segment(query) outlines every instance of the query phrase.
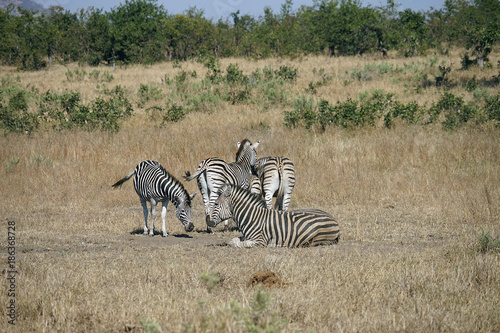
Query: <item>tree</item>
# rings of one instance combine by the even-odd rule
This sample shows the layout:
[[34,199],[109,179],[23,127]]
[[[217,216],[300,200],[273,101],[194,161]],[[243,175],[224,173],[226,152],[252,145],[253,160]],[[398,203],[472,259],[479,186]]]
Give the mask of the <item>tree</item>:
[[83,17],[85,24],[86,37],[84,43],[85,60],[91,65],[97,66],[102,61],[109,62],[112,56],[111,47],[112,49],[111,41],[110,22],[107,15],[100,10],[93,7],[91,7],[83,13]]
[[426,44],[428,27],[425,20],[425,14],[421,12],[416,12],[410,9],[407,9],[399,13],[399,19],[401,39],[402,43],[400,46],[405,56],[415,56],[420,54],[427,48]]
[[483,67],[485,61],[492,50],[493,44],[500,39],[500,2],[497,0],[474,0],[473,5],[465,6],[458,14],[460,24],[462,28],[462,32],[465,37],[466,48],[471,51],[476,57],[478,66]]
[[151,63],[163,60],[165,59],[165,44],[164,35],[161,30],[163,26],[162,23],[166,18],[167,14],[163,7],[156,4],[157,0],[126,0],[125,3],[111,10],[109,14],[110,24],[110,32],[112,43],[112,58],[127,63]]

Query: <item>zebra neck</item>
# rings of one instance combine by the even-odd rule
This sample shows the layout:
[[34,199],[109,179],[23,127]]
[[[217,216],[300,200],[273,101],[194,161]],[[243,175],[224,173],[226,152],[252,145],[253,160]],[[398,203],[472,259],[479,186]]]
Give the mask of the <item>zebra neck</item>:
[[165,193],[169,200],[173,202],[176,207],[182,199],[186,199],[186,195],[179,186],[179,184],[172,178],[170,178],[170,181],[167,181],[163,182],[162,187],[163,193]]
[[238,227],[243,233],[245,236],[246,230],[250,227],[254,227],[259,224],[264,224],[263,220],[258,221],[254,219],[257,216],[262,216],[261,211],[267,208],[262,208],[255,206],[249,205],[246,203],[240,201],[239,203],[234,203],[232,206],[232,212],[233,219],[236,223]]

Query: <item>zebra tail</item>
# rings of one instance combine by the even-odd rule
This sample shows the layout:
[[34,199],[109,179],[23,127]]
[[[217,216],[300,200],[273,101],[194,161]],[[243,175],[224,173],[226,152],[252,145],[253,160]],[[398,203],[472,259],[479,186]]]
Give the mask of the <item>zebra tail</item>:
[[186,181],[190,181],[198,177],[204,170],[204,168],[198,168],[198,169],[192,176],[191,174],[188,170],[187,172],[186,170],[184,178]]
[[[283,178],[283,172],[282,168],[280,168],[278,169],[279,177],[279,185],[278,192],[275,204],[275,209],[277,210],[281,210],[283,206],[284,197],[284,193],[285,189]],[[281,205],[281,209],[280,207]]]
[[135,173],[135,170],[128,174],[123,178],[111,186],[114,188],[120,187],[123,183],[130,179]]

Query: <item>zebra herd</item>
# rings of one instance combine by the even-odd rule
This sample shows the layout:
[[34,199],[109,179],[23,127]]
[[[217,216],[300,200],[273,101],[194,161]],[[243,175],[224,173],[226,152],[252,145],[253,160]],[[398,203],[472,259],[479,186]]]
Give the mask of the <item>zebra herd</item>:
[[[205,206],[205,219],[208,232],[213,232],[213,228],[224,221],[225,225],[224,230],[228,229],[228,221],[232,218],[243,235],[242,239],[236,237],[230,242],[230,246],[239,247],[268,246],[275,247],[302,247],[338,243],[339,227],[336,221],[330,214],[318,209],[306,209],[288,210],[292,191],[295,185],[295,172],[293,163],[287,157],[266,157],[258,159],[256,150],[261,141],[253,143],[246,139],[237,144],[238,149],[236,155],[235,162],[229,163],[217,157],[207,158],[201,162],[194,174],[187,171],[184,178],[187,182],[197,178],[197,184]],[[111,186],[117,188],[134,175],[134,187],[143,208],[144,220],[144,234],[154,235],[154,223],[157,203],[162,202],[162,236],[168,236],[165,225],[167,205],[170,200],[176,208],[176,215],[187,231],[192,231],[194,227],[191,216],[191,202],[196,194],[189,195],[181,182],[167,172],[158,162],[148,160],[142,162],[131,172]],[[150,225],[148,229],[148,200],[151,207]],[[277,198],[273,209],[272,203],[273,197]]]

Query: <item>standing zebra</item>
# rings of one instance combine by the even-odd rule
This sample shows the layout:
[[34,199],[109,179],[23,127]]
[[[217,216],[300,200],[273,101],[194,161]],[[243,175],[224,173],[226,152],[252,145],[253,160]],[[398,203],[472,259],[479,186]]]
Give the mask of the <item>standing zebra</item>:
[[247,190],[227,184],[219,189],[219,196],[214,204],[214,208],[211,212],[208,225],[214,227],[225,219],[232,218],[243,233],[244,241],[237,238],[231,240],[230,245],[236,247],[268,246],[273,247],[303,247],[337,243],[339,236],[339,227],[335,219],[327,213],[318,209],[306,209],[286,211],[280,211],[266,208],[265,202],[255,195]]
[[[205,205],[205,211],[207,224],[209,219],[209,214],[218,195],[217,193],[220,187],[226,183],[237,185],[248,189],[253,178],[252,170],[257,160],[257,156],[256,149],[260,143],[260,140],[253,144],[249,140],[245,139],[241,143],[237,143],[239,148],[236,154],[236,161],[232,163],[227,163],[223,160],[219,158],[207,158],[201,162],[196,172],[192,175],[188,170],[185,174],[185,180],[190,181],[197,177],[197,183]],[[228,227],[228,221],[225,221],[225,231]],[[212,233],[212,229],[208,226],[207,230]]]
[[165,223],[168,202],[172,201],[176,208],[176,216],[184,226],[186,231],[191,232],[194,227],[191,216],[191,201],[195,197],[196,193],[189,195],[181,183],[171,175],[156,161],[146,160],[137,165],[134,171],[131,172],[112,186],[114,188],[119,187],[134,175],[134,188],[140,199],[143,210],[145,226],[144,227],[144,234],[148,235],[148,222],[147,224],[148,211],[146,202],[150,201],[151,211],[150,225],[149,232],[150,236],[154,236],[154,223],[156,212],[156,206],[158,202],[162,202],[162,210],[161,214],[162,220],[162,233],[163,237],[169,236],[167,235]]
[[[290,159],[286,157],[265,157],[257,160],[254,169],[257,176],[260,182],[260,192],[264,198],[268,209],[272,209],[272,198],[276,196],[276,200],[274,208],[280,210],[287,210],[290,203],[291,193],[295,185],[295,175],[294,166]],[[255,189],[257,185],[253,184],[252,189],[252,193],[258,193]]]

